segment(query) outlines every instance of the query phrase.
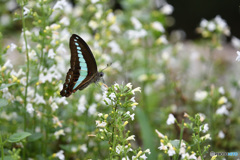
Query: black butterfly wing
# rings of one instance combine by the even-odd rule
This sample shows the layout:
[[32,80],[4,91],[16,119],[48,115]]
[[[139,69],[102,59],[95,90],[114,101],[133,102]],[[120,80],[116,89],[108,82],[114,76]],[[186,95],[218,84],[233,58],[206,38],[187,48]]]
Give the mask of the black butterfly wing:
[[78,89],[81,90],[85,88],[91,83],[93,78],[96,76],[97,72],[97,67],[95,59],[90,49],[86,43],[82,38],[75,34],[73,34],[70,39],[70,43],[69,44],[71,52],[71,57],[70,64],[71,62],[71,67],[68,72],[66,78],[62,91],[60,92],[61,96],[65,96],[67,97],[78,90]]

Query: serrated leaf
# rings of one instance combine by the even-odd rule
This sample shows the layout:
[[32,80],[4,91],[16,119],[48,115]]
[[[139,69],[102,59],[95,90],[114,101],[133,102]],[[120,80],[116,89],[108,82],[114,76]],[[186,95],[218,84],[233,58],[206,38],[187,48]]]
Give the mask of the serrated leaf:
[[5,88],[8,87],[9,87],[16,84],[17,83],[10,83],[12,84],[7,84],[1,85],[0,90]]
[[18,142],[27,137],[31,135],[31,133],[27,132],[19,132],[21,133],[16,133],[10,136],[8,140],[8,142],[9,142],[13,143]]
[[0,108],[6,106],[8,103],[9,102],[5,99],[0,99]]

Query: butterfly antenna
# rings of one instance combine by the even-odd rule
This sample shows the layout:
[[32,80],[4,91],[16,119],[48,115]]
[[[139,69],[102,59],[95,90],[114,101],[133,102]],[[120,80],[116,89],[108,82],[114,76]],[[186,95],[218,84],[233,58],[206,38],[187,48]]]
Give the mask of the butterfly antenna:
[[102,68],[101,72],[104,71],[104,70],[112,65],[112,63],[110,63],[108,64],[107,65],[103,70]]

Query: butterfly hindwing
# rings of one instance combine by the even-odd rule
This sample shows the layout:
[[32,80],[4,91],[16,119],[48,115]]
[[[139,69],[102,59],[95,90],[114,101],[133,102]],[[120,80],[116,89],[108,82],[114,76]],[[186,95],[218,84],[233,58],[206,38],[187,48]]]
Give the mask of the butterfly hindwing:
[[70,43],[69,44],[71,52],[71,57],[70,64],[71,62],[71,67],[68,72],[66,78],[66,80],[63,86],[63,90],[59,93],[63,96],[69,97],[67,96],[69,96],[77,90],[81,90],[88,86],[92,81],[92,79],[96,76],[97,72],[97,67],[95,59],[90,49],[86,43],[82,38],[75,34],[73,34],[70,39]]

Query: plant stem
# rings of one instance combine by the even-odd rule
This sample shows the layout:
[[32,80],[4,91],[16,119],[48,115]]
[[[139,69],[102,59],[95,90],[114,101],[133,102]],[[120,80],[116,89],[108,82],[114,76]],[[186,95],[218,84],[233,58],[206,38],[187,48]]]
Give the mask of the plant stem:
[[25,88],[24,103],[24,131],[26,131],[27,121],[26,116],[27,112],[26,114],[27,97],[28,90],[27,89],[29,85],[28,80],[29,82],[29,68],[30,64],[29,59],[28,49],[27,45],[28,46],[27,42],[26,33],[25,33],[26,31],[25,22],[23,6],[24,6],[24,2],[22,1],[21,7],[22,11],[22,19],[23,31],[23,35],[25,44],[26,52],[27,63],[26,76],[26,84]]
[[0,142],[1,152],[1,156],[2,158],[0,159],[4,160],[4,148],[3,147],[2,136],[0,132]]
[[179,155],[181,146],[182,139],[183,135],[184,127],[184,120],[183,118],[182,122],[180,136],[180,140],[179,138],[180,142],[178,148],[179,149],[179,153],[177,155],[176,160],[178,160]]

